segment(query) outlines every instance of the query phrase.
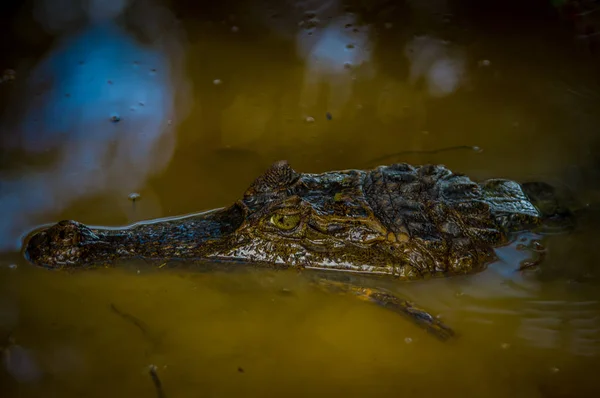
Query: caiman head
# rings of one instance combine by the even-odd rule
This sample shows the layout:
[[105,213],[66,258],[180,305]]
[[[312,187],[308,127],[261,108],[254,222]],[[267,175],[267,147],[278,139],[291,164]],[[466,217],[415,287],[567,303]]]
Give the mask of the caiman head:
[[428,274],[469,272],[490,259],[490,247],[503,242],[505,236],[495,227],[486,202],[475,200],[483,195],[479,185],[442,167],[416,168],[405,164],[369,171],[349,170],[319,174],[296,173],[285,160],[273,165],[251,185],[242,198],[229,207],[187,217],[142,223],[121,229],[95,228],[72,221],[64,221],[32,234],[26,241],[25,255],[33,263],[50,268],[113,263],[117,260],[139,257],[158,260],[185,259],[270,264],[285,267],[331,269],[378,274],[389,274],[404,278],[418,278]]
[[276,163],[263,175],[258,178],[245,193],[243,199],[236,204],[244,213],[244,221],[223,247],[211,254],[218,258],[240,259],[246,261],[302,267],[351,270],[373,272],[377,269],[388,274],[396,261],[391,250],[386,229],[371,211],[362,191],[364,172],[356,170],[326,173],[317,175],[296,173],[285,160]]

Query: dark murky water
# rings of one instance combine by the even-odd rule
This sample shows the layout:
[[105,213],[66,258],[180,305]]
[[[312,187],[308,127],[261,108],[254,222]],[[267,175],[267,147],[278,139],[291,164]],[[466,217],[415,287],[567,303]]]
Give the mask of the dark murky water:
[[[9,60],[0,86],[4,115],[1,133],[0,188],[0,326],[3,397],[156,396],[148,368],[155,364],[167,397],[268,396],[340,396],[582,397],[600,393],[595,377],[600,364],[600,292],[595,244],[599,237],[593,216],[574,235],[549,237],[547,257],[538,271],[514,272],[525,255],[513,245],[498,250],[499,260],[483,273],[469,277],[411,283],[382,282],[383,286],[439,315],[461,334],[458,340],[443,345],[400,317],[349,297],[324,295],[292,272],[201,273],[130,268],[69,274],[50,272],[27,265],[18,253],[21,236],[37,225],[70,217],[89,224],[120,225],[144,219],[177,215],[225,205],[237,199],[256,176],[275,160],[287,158],[296,170],[310,172],[373,166],[372,161],[391,154],[385,161],[438,162],[477,178],[501,177],[546,181],[572,189],[583,203],[598,203],[598,125],[600,96],[592,1],[574,13],[584,14],[574,19],[543,2],[525,7],[501,1],[488,10],[468,1],[355,2],[354,14],[338,2],[225,2],[208,13],[199,6],[140,1],[126,9],[89,1],[90,6],[66,9],[38,0],[33,21],[25,10],[14,21],[15,45],[6,50]],[[431,153],[422,152],[454,146],[478,146],[482,151],[460,149]],[[133,191],[141,195],[133,204],[128,198]]]

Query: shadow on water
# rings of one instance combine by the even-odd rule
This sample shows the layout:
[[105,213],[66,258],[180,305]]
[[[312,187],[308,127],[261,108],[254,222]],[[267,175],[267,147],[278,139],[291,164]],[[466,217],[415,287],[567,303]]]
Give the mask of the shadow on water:
[[600,353],[600,293],[596,250],[598,213],[592,208],[577,232],[546,237],[547,254],[538,269],[516,270],[532,255],[519,247],[540,237],[528,234],[497,252],[499,260],[477,275],[406,283],[366,279],[361,284],[383,287],[428,309],[460,332],[460,339],[443,345],[396,315],[351,298],[318,292],[294,272],[246,270],[239,272],[197,272],[191,269],[156,269],[134,262],[122,268],[70,273],[51,272],[28,265],[18,252],[21,236],[38,225],[66,218],[94,225],[122,225],[149,218],[173,216],[226,205],[238,199],[253,179],[275,160],[288,159],[296,171],[311,172],[370,166],[383,161],[438,162],[478,179],[495,177],[545,181],[573,190],[581,203],[600,203],[598,119],[599,85],[594,2],[505,2],[443,1],[228,1],[209,7],[197,2],[148,0],[99,2],[37,0],[15,10],[14,19],[2,15],[3,27],[14,40],[5,45],[0,90],[3,118],[0,127],[0,344],[2,397],[150,396],[183,397],[236,396],[362,396],[573,397],[596,396],[600,391],[594,379]]

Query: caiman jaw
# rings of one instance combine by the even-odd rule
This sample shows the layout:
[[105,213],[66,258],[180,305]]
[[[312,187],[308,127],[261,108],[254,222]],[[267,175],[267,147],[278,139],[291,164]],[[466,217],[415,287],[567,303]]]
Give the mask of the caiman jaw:
[[[27,259],[34,264],[50,268],[74,267],[88,262],[88,257],[90,253],[90,248],[95,245],[104,245],[98,236],[88,227],[80,223],[68,220],[64,220],[50,227],[35,232],[27,238],[24,254]],[[106,251],[110,251],[109,245],[104,243]]]
[[112,228],[92,228],[78,222],[66,220],[46,228],[32,232],[25,241],[24,256],[33,264],[47,268],[80,267],[112,264],[116,261],[134,258],[143,258],[151,260],[186,259],[208,259],[230,237],[243,222],[245,213],[239,206],[235,205],[228,208],[214,210],[186,217],[136,224],[122,229]]

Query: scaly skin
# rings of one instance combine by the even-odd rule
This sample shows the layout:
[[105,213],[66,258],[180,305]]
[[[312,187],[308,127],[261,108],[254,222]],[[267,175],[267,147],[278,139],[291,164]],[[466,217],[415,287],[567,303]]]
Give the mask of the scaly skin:
[[[541,225],[556,222],[560,225],[571,219],[569,212],[560,205],[551,187],[543,183],[518,184],[514,181],[495,179],[477,183],[440,165],[411,166],[407,164],[385,165],[369,171],[351,170],[315,174],[297,173],[284,161],[276,163],[253,183],[241,199],[229,207],[190,216],[133,225],[123,229],[91,228],[74,221],[62,221],[50,227],[35,232],[26,240],[25,255],[34,264],[49,268],[76,268],[114,264],[119,261],[135,258],[163,261],[173,259],[223,261],[318,270],[317,274],[332,270],[408,279],[455,275],[479,271],[495,258],[493,248],[507,243],[512,233],[536,228]],[[315,285],[331,291],[354,295],[405,316],[441,340],[454,336],[453,330],[425,311],[380,289],[369,289],[350,283],[342,283],[320,276]]]
[[254,182],[241,199],[230,207],[182,218],[134,225],[123,229],[91,228],[74,221],[62,221],[51,227],[33,234],[27,242],[26,257],[35,264],[51,268],[114,264],[118,260],[141,258],[161,260],[173,259],[226,260],[291,267],[339,270],[391,276],[406,279],[466,273],[480,270],[494,258],[493,248],[505,244],[511,232],[532,228],[541,223],[542,216],[517,182],[497,179],[477,183],[440,165],[411,166],[406,164],[382,166],[370,171],[350,170],[315,174],[297,173],[285,161],[275,164]]

